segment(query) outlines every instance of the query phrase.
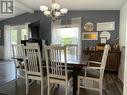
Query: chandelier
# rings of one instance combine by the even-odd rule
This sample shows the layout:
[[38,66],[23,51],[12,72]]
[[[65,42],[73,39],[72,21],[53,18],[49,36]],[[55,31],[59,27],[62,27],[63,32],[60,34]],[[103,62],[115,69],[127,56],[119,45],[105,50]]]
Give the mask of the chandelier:
[[44,13],[44,15],[51,19],[53,22],[59,17],[65,15],[68,11],[68,9],[64,8],[60,9],[60,5],[55,1],[57,0],[52,0],[51,9],[50,9],[46,6],[44,5],[40,6],[40,10]]

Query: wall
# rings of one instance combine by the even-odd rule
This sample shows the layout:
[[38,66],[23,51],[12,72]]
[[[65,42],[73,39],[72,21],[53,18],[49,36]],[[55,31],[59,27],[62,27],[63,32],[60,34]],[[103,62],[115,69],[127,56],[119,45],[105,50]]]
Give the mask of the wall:
[[[115,30],[110,32],[111,36],[111,38],[108,42],[111,44],[113,43],[114,39],[116,39],[118,37],[119,33],[119,11],[72,11],[68,13],[69,14],[63,17],[62,18],[62,19],[66,19],[74,17],[82,17],[82,24],[81,29],[82,27],[82,32],[84,32],[83,26],[84,28],[85,23],[90,22],[92,22],[94,25],[94,30],[96,33],[96,23],[101,22],[106,22],[115,21],[116,25],[115,23],[115,27],[116,29]],[[93,41],[82,41],[82,43],[83,47],[87,47],[93,45],[95,45],[100,42],[100,39]],[[100,35],[100,32],[99,33]]]
[[[40,37],[45,40],[50,41],[51,40],[50,37],[51,39],[50,35],[51,36],[50,34],[51,28],[50,29],[51,25],[50,21],[44,16],[40,14],[42,13],[38,12],[33,13],[35,14],[31,14],[27,13],[19,16],[17,16],[13,18],[8,19],[0,22],[0,29],[4,29],[4,25],[9,25],[22,24],[30,22],[34,22],[40,20],[40,25],[41,23],[40,30]],[[0,59],[4,59],[4,34],[2,31],[2,38],[0,38]],[[50,43],[49,41],[48,43]]]
[[[121,8],[120,13],[120,29],[119,38],[120,38],[119,40],[121,51],[123,46],[124,47],[125,47],[126,39],[126,33],[127,29],[126,31],[127,19],[127,4],[126,4]],[[124,80],[124,67],[125,63],[124,65],[125,61],[126,60],[121,60],[121,64],[120,64],[118,77],[120,78],[123,83]],[[120,56],[123,58],[120,59],[126,59],[122,57],[124,57],[125,56]],[[122,53],[123,55],[123,50]]]
[[120,77],[122,77],[120,75],[123,75],[124,76],[122,80],[123,80],[124,88],[123,95],[127,95],[126,90],[127,92],[127,75],[126,77],[127,73],[127,56],[126,58],[127,54],[127,47],[126,49],[127,45],[127,38],[126,40],[127,34],[127,1],[124,6],[121,8],[120,13],[120,36],[119,34],[120,40],[120,46],[125,46],[125,60],[123,64],[122,63],[123,67],[122,65],[123,68],[121,69],[124,69],[124,73],[119,74],[119,78]]
[[[42,14],[42,13],[37,11],[33,14],[31,14],[27,13],[19,16],[17,16],[13,18],[8,19],[1,22],[0,23],[0,28],[4,28],[4,25],[14,25],[28,23],[34,22],[40,20],[40,26],[41,24],[40,29],[40,36],[41,38],[46,40],[49,41],[51,40],[49,36],[52,36],[50,35],[51,27],[50,29],[51,25],[51,24],[49,20],[43,15]],[[1,41],[0,39],[0,45],[3,45],[4,44],[4,40]]]
[[[66,15],[60,18],[64,20],[67,19],[69,19],[75,17],[80,17],[82,18],[82,22],[81,29],[82,27],[82,32],[84,31],[83,26],[84,28],[85,23],[90,22],[94,23],[94,31],[96,31],[96,23],[101,22],[106,22],[115,21],[115,28],[116,28],[115,30],[110,32],[111,34],[111,38],[108,42],[111,44],[113,43],[114,39],[116,39],[119,35],[119,15],[120,11],[114,10],[116,11],[68,11],[70,12]],[[0,28],[4,26],[6,24],[20,24],[28,22],[33,22],[39,20],[40,20],[41,25],[40,32],[40,37],[45,40],[49,43],[51,42],[51,22],[39,11],[37,11],[33,14],[31,14],[27,13],[10,19],[5,20],[1,22],[0,23]],[[82,41],[82,44],[83,48],[86,47],[93,45],[95,45],[100,42],[100,39],[99,39],[95,41]],[[0,40],[0,45],[4,46],[4,42],[3,38],[1,39]]]

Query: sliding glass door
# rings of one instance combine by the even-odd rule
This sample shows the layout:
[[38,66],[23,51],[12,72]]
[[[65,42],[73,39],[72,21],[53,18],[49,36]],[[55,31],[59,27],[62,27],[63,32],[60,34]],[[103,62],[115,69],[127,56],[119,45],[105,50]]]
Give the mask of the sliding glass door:
[[12,55],[12,43],[17,43],[15,44],[21,43],[21,40],[27,40],[29,36],[28,28],[28,24],[24,25],[26,24],[22,25],[17,25],[13,26],[7,25],[4,26],[4,34],[5,32],[4,37],[4,48],[5,46],[4,51],[4,59],[9,60],[11,59]]

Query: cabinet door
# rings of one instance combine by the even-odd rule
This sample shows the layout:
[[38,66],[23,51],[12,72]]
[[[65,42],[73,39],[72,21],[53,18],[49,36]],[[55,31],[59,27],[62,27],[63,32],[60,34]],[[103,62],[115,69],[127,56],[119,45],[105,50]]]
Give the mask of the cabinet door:
[[117,71],[118,62],[118,58],[117,53],[109,53],[106,65],[106,70],[113,71]]
[[102,58],[102,53],[100,52],[95,52],[97,53],[92,53],[90,57],[90,60],[101,62]]

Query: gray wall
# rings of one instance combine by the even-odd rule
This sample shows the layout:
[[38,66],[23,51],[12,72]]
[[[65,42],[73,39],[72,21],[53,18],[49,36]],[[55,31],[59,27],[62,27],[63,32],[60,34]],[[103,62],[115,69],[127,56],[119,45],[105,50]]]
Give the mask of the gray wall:
[[[50,29],[51,26],[50,22],[44,15],[43,16],[41,12],[35,12],[34,14],[30,14],[28,13],[18,16],[17,16],[13,18],[8,19],[1,22],[0,21],[0,26],[3,27],[5,25],[7,25],[11,24],[9,25],[21,24],[29,22],[34,22],[40,20],[40,25],[41,23],[40,30],[40,36],[41,38],[46,40],[50,42],[51,38],[50,40],[51,36],[50,38],[51,34],[50,36],[51,27]],[[4,41],[2,40],[0,40],[0,45],[3,45],[4,43]]]
[[[66,15],[60,18],[64,19],[62,20],[67,19],[69,19],[75,17],[82,17],[82,24],[81,29],[82,27],[82,32],[84,31],[83,27],[85,23],[90,22],[94,23],[94,31],[96,31],[96,23],[101,22],[106,22],[115,21],[115,31],[111,31],[110,33],[111,35],[111,39],[107,42],[111,44],[112,44],[115,38],[118,37],[119,37],[119,18],[120,12],[119,10],[117,11],[68,11],[70,12]],[[6,24],[21,24],[27,22],[33,22],[39,20],[40,20],[41,25],[40,32],[40,37],[43,39],[48,41],[49,44],[51,41],[51,23],[40,11],[36,11],[34,14],[30,14],[28,13],[18,16],[14,18],[8,19],[1,22],[0,23],[0,28],[3,28],[3,25]],[[89,46],[94,45],[100,42],[100,39],[96,40],[98,41],[82,41],[83,48],[84,47],[85,47]],[[4,37],[0,38],[0,45],[3,45],[4,41],[3,38]]]

